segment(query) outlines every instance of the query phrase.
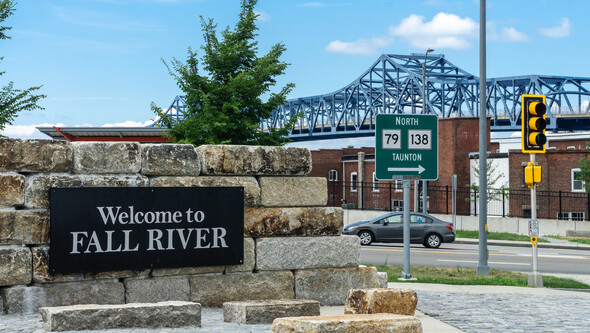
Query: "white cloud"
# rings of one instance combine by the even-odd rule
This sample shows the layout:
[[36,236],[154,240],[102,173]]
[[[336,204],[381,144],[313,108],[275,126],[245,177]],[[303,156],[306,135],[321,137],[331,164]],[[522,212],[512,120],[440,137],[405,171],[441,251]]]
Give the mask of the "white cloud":
[[571,25],[569,19],[564,17],[565,18],[561,18],[561,24],[558,26],[551,28],[543,28],[539,29],[539,33],[544,36],[551,38],[560,38],[569,36],[571,33]]
[[512,27],[504,27],[501,32],[502,38],[503,41],[514,42],[519,42],[528,41],[530,38],[525,34],[519,31]]
[[345,42],[338,40],[333,41],[328,44],[325,49],[327,52],[360,55],[371,55],[378,54],[380,49],[388,46],[393,42],[393,38],[381,37],[375,37],[370,40],[362,39],[352,42]]
[[440,48],[463,49],[470,47],[470,40],[476,38],[479,30],[478,24],[469,17],[462,18],[456,15],[441,12],[435,15],[431,21],[425,23],[425,17],[413,14],[402,20],[398,26],[390,27],[390,35],[401,37],[407,40],[413,46],[419,48]]
[[257,10],[254,11],[254,12],[257,16],[258,14],[257,19],[258,21],[265,22],[271,20],[271,15],[265,12]]
[[37,130],[36,127],[51,127],[55,126],[59,127],[63,127],[65,125],[62,123],[53,124],[45,123],[40,124],[30,125],[7,125],[3,131],[0,131],[0,134],[11,138],[34,139],[49,139],[49,137],[42,133]]

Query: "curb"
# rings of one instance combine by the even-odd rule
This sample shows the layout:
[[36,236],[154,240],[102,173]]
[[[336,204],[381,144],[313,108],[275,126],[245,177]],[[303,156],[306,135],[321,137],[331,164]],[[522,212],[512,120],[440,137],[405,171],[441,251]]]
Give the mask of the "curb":
[[[590,250],[590,245],[581,244],[577,243],[568,244],[546,243],[537,243],[537,247],[542,248],[565,249],[578,250]],[[532,245],[528,242],[520,241],[510,241],[492,240],[488,240],[487,243],[488,245],[501,246],[525,247],[529,247]],[[479,244],[479,240],[477,239],[458,238],[452,243],[463,244]]]

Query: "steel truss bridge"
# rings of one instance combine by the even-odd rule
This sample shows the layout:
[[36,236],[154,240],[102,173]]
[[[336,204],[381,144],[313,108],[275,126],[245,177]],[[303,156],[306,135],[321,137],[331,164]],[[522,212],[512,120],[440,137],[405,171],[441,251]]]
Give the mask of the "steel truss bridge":
[[[383,54],[372,66],[353,82],[341,89],[328,94],[292,99],[274,111],[272,117],[261,121],[261,128],[281,128],[293,117],[301,115],[290,136],[293,141],[315,140],[374,135],[375,127],[375,115],[380,114],[436,114],[441,118],[464,117],[479,117],[479,78],[454,65],[441,54],[417,54],[405,55]],[[547,112],[547,129],[554,131],[567,131],[590,130],[590,78],[540,75],[530,75],[487,79],[487,113],[491,119],[491,131],[520,131],[520,95],[525,94],[542,94],[546,96]],[[177,96],[167,111],[172,118],[182,118],[186,107],[184,96]],[[423,96],[423,64],[426,84]]]

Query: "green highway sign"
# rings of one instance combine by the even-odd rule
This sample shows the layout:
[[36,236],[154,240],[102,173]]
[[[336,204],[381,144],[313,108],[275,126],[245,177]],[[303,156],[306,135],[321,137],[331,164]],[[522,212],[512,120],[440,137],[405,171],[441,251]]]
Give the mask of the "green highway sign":
[[426,115],[392,114],[377,114],[376,119],[376,144],[375,148],[376,158],[375,168],[377,179],[381,180],[411,178],[409,179],[438,180],[438,116],[430,114]]

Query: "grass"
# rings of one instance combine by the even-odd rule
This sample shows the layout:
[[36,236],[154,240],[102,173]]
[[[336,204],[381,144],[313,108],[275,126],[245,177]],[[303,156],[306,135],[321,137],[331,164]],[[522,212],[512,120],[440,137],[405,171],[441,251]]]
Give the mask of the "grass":
[[590,245],[590,238],[586,237],[572,237],[556,235],[551,235],[546,237],[549,237],[567,241],[579,243],[583,244]]
[[[498,240],[521,241],[530,241],[530,237],[528,236],[510,233],[504,232],[488,232],[487,238],[490,240]],[[479,238],[479,231],[463,230],[456,230],[456,237],[459,238],[475,238],[475,239]],[[549,241],[540,237],[537,242],[545,243],[549,243]]]
[[[489,276],[476,275],[475,269],[457,267],[455,268],[431,267],[412,266],[411,269],[412,276],[418,280],[409,282],[446,284],[459,285],[492,285],[515,286],[528,286],[528,274],[491,269]],[[572,279],[563,278],[559,278],[551,276],[543,276],[543,283],[545,287],[552,288],[583,289],[590,289],[590,285],[585,284]],[[401,277],[402,266],[395,266],[381,265],[376,268],[381,272],[387,272],[389,282],[403,282],[396,279]]]

